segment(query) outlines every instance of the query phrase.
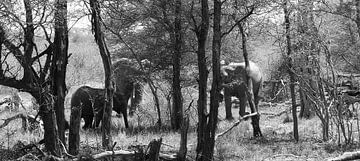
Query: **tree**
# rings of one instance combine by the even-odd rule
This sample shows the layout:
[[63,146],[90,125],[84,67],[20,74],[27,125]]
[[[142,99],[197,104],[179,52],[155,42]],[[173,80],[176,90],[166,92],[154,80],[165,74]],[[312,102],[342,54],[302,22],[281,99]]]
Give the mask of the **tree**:
[[[242,40],[243,58],[244,56],[246,74],[247,96],[248,101],[251,111],[251,113],[258,113],[258,108],[254,101],[253,84],[249,76],[250,68],[248,55],[247,46],[247,42],[246,35],[244,31],[243,26],[245,24],[238,23],[238,27],[242,36]],[[258,137],[262,136],[261,130],[259,125],[260,115],[258,114],[252,117],[253,133],[254,137]]]
[[108,150],[112,150],[112,139],[110,131],[111,120],[111,116],[113,104],[114,84],[112,81],[113,73],[111,66],[110,54],[104,39],[104,35],[102,31],[101,19],[100,14],[100,6],[98,1],[96,0],[90,0],[90,5],[92,13],[92,22],[92,29],[94,33],[95,40],[99,47],[101,57],[103,62],[105,73],[105,91],[106,89],[105,98],[104,112],[103,114],[101,130],[102,130],[102,146]]
[[176,130],[180,129],[180,126],[182,122],[183,117],[182,96],[181,90],[180,71],[180,64],[182,52],[181,47],[183,43],[182,44],[181,17],[181,0],[176,0],[175,3],[175,10],[174,31],[174,38],[175,40],[173,41],[174,45],[173,58],[173,80],[172,84],[173,100],[173,106],[171,121],[172,129]]
[[67,0],[57,0],[55,6],[56,10],[54,15],[55,21],[55,26],[54,49],[51,69],[52,93],[55,98],[55,103],[54,107],[56,112],[56,116],[59,138],[65,145],[65,124],[64,107],[64,103],[66,92],[66,85],[65,80],[66,72],[66,68],[68,61],[68,39],[67,16]]
[[290,91],[292,102],[292,106],[293,126],[294,137],[296,141],[299,141],[298,127],[297,118],[297,112],[296,107],[297,107],[296,103],[295,90],[295,78],[292,67],[291,51],[292,53],[291,46],[290,27],[290,20],[289,18],[290,12],[288,9],[288,5],[287,0],[285,0],[284,3],[283,10],[284,8],[285,29],[286,39],[286,44],[288,64],[288,71],[290,78]]
[[[37,101],[40,106],[39,113],[44,123],[44,141],[46,149],[52,154],[59,156],[60,154],[60,148],[57,130],[55,113],[52,91],[51,75],[49,75],[51,67],[57,65],[52,63],[52,58],[54,45],[51,40],[52,35],[47,32],[52,29],[50,26],[53,22],[53,12],[48,12],[48,9],[52,9],[52,5],[47,1],[34,1],[24,0],[22,4],[25,11],[25,17],[21,17],[18,12],[15,11],[16,6],[13,4],[6,1],[0,3],[0,16],[3,22],[7,23],[0,23],[0,34],[4,47],[2,52],[7,51],[8,54],[3,59],[1,65],[6,67],[1,74],[0,84],[22,90],[30,93]],[[42,31],[40,35],[36,35],[45,39],[47,43],[47,47],[40,52],[34,39],[35,37],[35,29]],[[23,76],[19,77],[20,73],[12,71],[10,69],[18,65],[22,66]],[[8,56],[12,54],[19,64],[12,62]],[[45,61],[39,61],[44,56],[46,57]],[[40,68],[34,68],[34,66],[38,66]]]
[[209,156],[203,156],[205,153],[205,149],[207,141],[207,103],[207,86],[208,70],[206,64],[206,43],[208,34],[209,26],[209,11],[208,0],[201,0],[201,20],[200,25],[194,24],[194,28],[193,30],[196,34],[198,42],[197,46],[197,54],[199,73],[199,78],[198,82],[199,86],[198,109],[198,118],[197,137],[196,160],[205,160],[205,158]]
[[[204,108],[204,105],[198,107],[199,113],[198,141],[197,150],[197,156],[196,160],[202,161],[209,160],[213,160],[214,149],[215,141],[215,131],[217,126],[218,116],[219,99],[220,93],[220,61],[221,39],[221,29],[220,25],[221,19],[221,1],[215,0],[214,3],[213,33],[212,52],[212,67],[213,78],[211,90],[210,95],[210,110],[208,114],[206,108]],[[208,15],[204,15],[208,13],[208,8],[207,1],[201,1],[202,5],[202,22],[199,33],[198,38],[199,42],[205,42],[207,37],[207,25],[209,24]],[[198,44],[200,49],[198,52],[198,59],[204,56],[203,53],[204,44]],[[199,94],[199,102],[204,103],[204,96]],[[204,69],[203,60],[198,63],[200,68]],[[201,75],[203,77],[207,75],[206,69]],[[204,79],[201,83],[207,82]]]

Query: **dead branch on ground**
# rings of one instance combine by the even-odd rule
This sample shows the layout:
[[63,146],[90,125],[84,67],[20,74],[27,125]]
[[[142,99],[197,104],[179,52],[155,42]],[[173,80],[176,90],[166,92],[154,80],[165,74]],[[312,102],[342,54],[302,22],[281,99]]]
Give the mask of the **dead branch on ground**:
[[222,136],[231,130],[235,127],[239,125],[241,121],[245,120],[253,116],[255,116],[259,114],[258,112],[254,112],[256,113],[252,113],[244,116],[238,119],[240,120],[237,121],[230,127],[226,130],[220,133],[215,135],[215,140],[218,140],[216,139]]
[[35,120],[35,117],[31,115],[22,114],[18,114],[14,116],[6,119],[2,119],[4,120],[4,122],[1,126],[0,124],[0,129],[5,127],[12,121],[17,119],[21,119],[20,118],[24,120],[22,121],[26,120],[30,120],[34,122],[38,122],[40,125],[41,123],[42,122]]
[[[149,159],[147,160],[153,160],[159,158],[162,160],[176,160],[178,155],[174,154],[165,154],[160,152],[160,150],[162,139],[160,138],[161,139],[151,141],[148,146],[145,152]],[[89,157],[92,159],[99,160],[106,158],[123,157],[127,157],[127,159],[131,161],[133,156],[137,155],[135,151],[119,150],[115,150],[117,151],[105,151],[98,154],[95,154]],[[62,158],[50,155],[45,158],[45,160],[65,161],[70,159],[68,158]],[[85,158],[76,158],[69,156],[67,157],[73,158],[70,160],[75,161],[79,161]]]
[[360,159],[360,151],[355,151],[357,152],[346,152],[340,156],[333,158],[327,160],[329,161],[346,161]]

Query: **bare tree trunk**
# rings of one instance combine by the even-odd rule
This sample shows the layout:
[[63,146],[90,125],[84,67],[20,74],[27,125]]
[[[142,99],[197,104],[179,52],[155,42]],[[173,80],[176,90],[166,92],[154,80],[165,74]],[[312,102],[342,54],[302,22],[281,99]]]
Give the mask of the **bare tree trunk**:
[[77,155],[79,152],[80,137],[79,132],[80,128],[81,116],[81,108],[83,107],[72,107],[71,112],[70,120],[69,137],[69,153],[73,155]]
[[112,139],[110,131],[111,120],[111,116],[113,104],[114,84],[112,81],[113,73],[111,66],[110,54],[108,50],[106,43],[105,45],[104,35],[101,28],[100,6],[98,1],[96,0],[90,0],[90,5],[92,12],[92,29],[94,33],[95,40],[98,45],[100,52],[101,57],[103,62],[105,74],[105,91],[106,89],[105,98],[105,102],[101,128],[102,132],[102,146],[108,150],[112,150]]
[[292,108],[293,124],[293,134],[296,141],[299,141],[298,126],[297,113],[296,106],[295,87],[295,79],[294,74],[292,71],[292,66],[291,51],[292,53],[291,46],[290,27],[290,18],[289,20],[290,11],[288,11],[287,0],[284,0],[284,9],[285,23],[286,37],[287,47],[286,45],[287,51],[288,61],[288,71],[290,78],[290,88],[292,104]]
[[175,39],[174,43],[173,62],[173,80],[172,84],[173,100],[173,107],[171,121],[171,125],[173,130],[177,130],[180,129],[182,119],[183,111],[182,102],[182,97],[180,81],[180,72],[181,50],[182,43],[181,22],[181,0],[176,0],[175,5],[175,14],[174,31]]
[[[242,36],[242,45],[243,53],[245,64],[246,74],[247,92],[247,97],[250,108],[252,113],[258,112],[258,108],[254,101],[253,86],[253,84],[249,76],[250,67],[248,58],[247,47],[247,41],[246,36],[241,23],[238,23],[238,26]],[[254,137],[258,137],[262,136],[262,135],[259,123],[260,117],[259,113],[258,115],[252,117],[252,119],[253,133]]]
[[300,55],[300,60],[295,62],[297,62],[300,69],[300,72],[304,78],[304,81],[300,81],[300,85],[299,86],[302,97],[300,98],[303,104],[302,108],[300,112],[300,117],[309,118],[314,116],[314,111],[315,105],[313,104],[303,88],[307,88],[307,84],[309,84],[313,91],[318,91],[316,73],[315,69],[316,67],[316,62],[315,57],[317,57],[316,40],[317,39],[312,36],[318,33],[313,28],[314,25],[313,22],[312,10],[313,6],[313,1],[309,0],[303,0],[299,2],[301,7],[300,7],[298,15],[298,32],[302,35],[298,41],[298,47],[297,51]]
[[179,151],[177,157],[178,155],[178,160],[180,161],[184,161],[186,160],[187,148],[187,136],[189,125],[189,115],[187,115],[183,118],[182,122],[181,131],[181,135],[180,146]]
[[355,0],[356,10],[356,20],[355,20],[358,30],[357,29],[358,37],[360,37],[360,0]]
[[55,98],[55,102],[54,106],[56,114],[56,118],[57,122],[59,139],[65,144],[65,124],[64,105],[66,86],[65,82],[66,74],[67,59],[68,51],[68,40],[67,17],[67,0],[56,0],[55,22],[55,26],[54,51],[51,69],[52,87],[52,93]]
[[39,93],[39,99],[42,104],[40,104],[40,108],[39,112],[42,119],[44,123],[44,139],[45,147],[52,155],[56,156],[60,156],[61,154],[58,133],[58,129],[56,123],[56,117],[54,108],[54,103],[52,99],[52,97],[49,91],[44,91],[41,93]]
[[33,85],[34,81],[34,74],[32,68],[32,57],[34,45],[33,38],[34,40],[34,28],[32,12],[33,9],[31,5],[31,1],[29,0],[24,0],[25,13],[26,19],[26,26],[24,36],[25,40],[24,47],[24,56],[22,61],[24,64],[23,68],[24,68],[23,82],[28,84]]
[[[3,29],[0,27],[0,62],[2,59],[2,54],[1,54],[3,42],[4,42],[5,33]],[[1,81],[4,77],[4,69],[3,71],[2,63],[0,63],[0,79]]]
[[207,115],[207,84],[208,70],[206,64],[206,43],[208,34],[209,24],[209,11],[208,0],[201,0],[201,22],[200,27],[196,28],[196,32],[198,43],[197,55],[198,59],[199,76],[199,80],[198,84],[199,84],[198,110],[198,118],[197,137],[196,160],[200,161],[201,160],[205,160],[204,156],[203,158],[204,149],[206,142],[205,137],[206,133]]
[[211,89],[210,94],[210,111],[208,115],[205,115],[205,126],[202,132],[203,136],[202,144],[197,146],[203,146],[199,150],[197,154],[197,160],[206,161],[213,160],[214,149],[215,143],[215,131],[217,127],[218,115],[219,100],[220,92],[220,62],[221,40],[221,25],[220,27],[221,19],[221,0],[214,0],[214,15],[213,32],[214,32],[213,36],[212,49],[213,54],[212,55],[212,64],[213,80]]

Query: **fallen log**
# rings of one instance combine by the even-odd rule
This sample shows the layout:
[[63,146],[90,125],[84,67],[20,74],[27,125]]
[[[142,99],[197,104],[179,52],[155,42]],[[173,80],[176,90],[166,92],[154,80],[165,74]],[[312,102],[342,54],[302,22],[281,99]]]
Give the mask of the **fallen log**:
[[347,161],[360,159],[360,151],[355,151],[357,152],[346,152],[340,156],[333,158],[327,160],[329,161]]

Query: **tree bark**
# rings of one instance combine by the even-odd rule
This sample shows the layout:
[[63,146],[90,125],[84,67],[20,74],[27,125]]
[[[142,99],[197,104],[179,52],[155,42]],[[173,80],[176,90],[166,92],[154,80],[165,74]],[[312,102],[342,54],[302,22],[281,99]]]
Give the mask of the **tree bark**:
[[177,130],[180,129],[181,124],[182,120],[183,111],[181,87],[180,82],[180,64],[182,51],[181,50],[182,43],[181,22],[181,0],[176,0],[175,5],[175,14],[174,31],[175,39],[174,43],[173,62],[173,81],[172,85],[173,99],[173,106],[171,121],[171,125],[173,130]]
[[111,120],[111,116],[113,104],[114,84],[112,81],[113,73],[111,66],[110,54],[108,50],[106,43],[105,45],[104,35],[101,28],[100,6],[98,1],[96,0],[90,0],[90,5],[92,13],[92,29],[94,33],[95,40],[99,48],[101,57],[103,62],[105,74],[105,91],[106,89],[105,98],[105,102],[101,128],[102,134],[102,146],[108,150],[112,150],[112,139],[110,131]]
[[59,139],[65,144],[65,121],[64,108],[64,104],[66,89],[66,85],[65,81],[66,75],[66,71],[68,52],[68,40],[67,17],[67,0],[57,0],[55,7],[56,9],[54,17],[55,17],[55,30],[54,47],[52,63],[51,69],[52,87],[52,93],[55,98],[55,102],[54,107],[56,114],[56,118],[57,122]]
[[40,94],[40,99],[42,104],[40,104],[40,108],[39,112],[42,119],[44,123],[44,137],[45,147],[52,155],[56,156],[60,156],[61,154],[58,133],[58,131],[56,123],[56,116],[54,108],[54,103],[52,99],[51,93],[48,91],[42,91],[44,92]]
[[24,56],[22,57],[22,61],[24,64],[23,66],[24,70],[24,74],[22,79],[24,83],[31,85],[33,85],[34,81],[34,74],[32,68],[32,57],[34,45],[33,38],[34,40],[34,28],[32,11],[33,9],[31,5],[31,1],[29,0],[24,0],[25,13],[26,21],[26,27],[24,33]]
[[356,18],[355,22],[357,26],[357,33],[359,38],[360,36],[360,0],[355,0],[356,10]]
[[296,103],[295,90],[295,79],[294,74],[292,71],[292,66],[291,51],[292,53],[291,46],[290,27],[290,17],[289,19],[290,11],[288,10],[287,1],[288,0],[284,0],[284,9],[285,27],[286,37],[286,41],[287,47],[286,45],[287,51],[288,67],[288,71],[290,78],[290,91],[292,103],[292,107],[293,125],[293,131],[294,139],[297,141],[299,141],[298,127],[297,112],[296,107],[297,107]]
[[79,133],[81,120],[81,108],[83,107],[72,107],[71,112],[70,120],[69,137],[69,153],[73,155],[77,155],[79,152],[80,137]]
[[203,114],[205,121],[204,131],[202,131],[203,136],[202,144],[198,144],[198,146],[203,146],[199,150],[197,154],[197,160],[206,161],[213,160],[215,140],[215,131],[217,127],[218,115],[219,100],[220,92],[220,62],[221,40],[221,25],[220,27],[221,19],[221,4],[222,4],[220,0],[214,0],[214,18],[213,29],[214,35],[213,33],[212,52],[212,66],[213,78],[212,85],[210,93],[210,111],[208,115]]
[[[0,62],[2,59],[2,55],[1,53],[3,48],[2,47],[4,41],[5,33],[3,29],[2,28],[1,26],[0,28]],[[1,81],[4,77],[4,73],[3,68],[1,62],[0,65],[0,79]]]
[[180,146],[178,154],[178,161],[186,161],[187,147],[187,139],[188,141],[187,137],[189,125],[189,115],[186,115],[183,119],[181,129],[181,135]]
[[207,119],[207,86],[208,70],[206,64],[206,43],[208,34],[209,26],[209,11],[208,0],[201,0],[201,23],[198,30],[196,28],[196,32],[198,44],[197,55],[198,61],[199,75],[199,79],[198,83],[199,85],[198,110],[198,118],[197,137],[196,160],[205,160],[203,156],[205,146],[206,142],[205,138]]

